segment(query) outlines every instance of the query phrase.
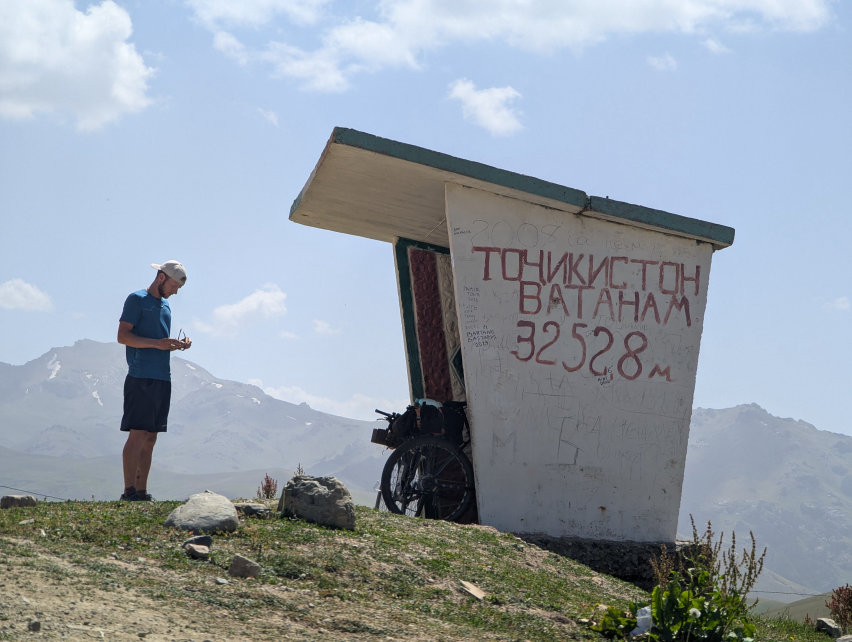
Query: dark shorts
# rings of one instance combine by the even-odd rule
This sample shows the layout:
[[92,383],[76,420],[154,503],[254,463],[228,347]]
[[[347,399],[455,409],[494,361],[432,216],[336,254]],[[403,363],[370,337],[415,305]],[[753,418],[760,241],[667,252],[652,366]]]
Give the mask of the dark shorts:
[[127,376],[124,385],[124,412],[121,423],[121,431],[140,430],[151,432],[166,432],[170,405],[171,387],[171,382],[157,379],[141,378]]

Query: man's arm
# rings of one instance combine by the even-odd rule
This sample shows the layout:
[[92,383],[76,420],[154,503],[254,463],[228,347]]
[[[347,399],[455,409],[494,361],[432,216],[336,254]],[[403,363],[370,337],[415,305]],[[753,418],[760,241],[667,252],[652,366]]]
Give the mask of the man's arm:
[[118,329],[117,338],[118,343],[133,348],[149,348],[172,351],[183,347],[184,342],[169,338],[155,339],[137,336],[132,332],[133,324],[120,320]]

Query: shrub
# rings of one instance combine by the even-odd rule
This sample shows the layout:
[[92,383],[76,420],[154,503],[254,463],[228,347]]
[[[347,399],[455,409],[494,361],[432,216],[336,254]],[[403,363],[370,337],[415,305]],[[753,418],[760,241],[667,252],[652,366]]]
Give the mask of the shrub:
[[257,497],[260,499],[274,499],[277,494],[278,483],[276,479],[271,478],[267,473],[257,491]]
[[852,627],[852,588],[847,583],[845,586],[836,588],[832,591],[831,600],[825,603],[828,608],[832,618],[840,626],[844,633],[848,633]]

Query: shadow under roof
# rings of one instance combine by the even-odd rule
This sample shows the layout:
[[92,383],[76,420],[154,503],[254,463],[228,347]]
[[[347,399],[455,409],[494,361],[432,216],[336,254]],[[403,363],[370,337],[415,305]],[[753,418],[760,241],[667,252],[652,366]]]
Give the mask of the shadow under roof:
[[315,168],[290,210],[290,220],[315,227],[393,243],[399,237],[445,247],[449,246],[445,212],[444,183],[455,183],[538,204],[568,213],[594,217],[706,242],[718,249],[730,246],[734,239],[734,228],[601,197],[589,196],[579,190],[351,129],[336,127],[333,132]]

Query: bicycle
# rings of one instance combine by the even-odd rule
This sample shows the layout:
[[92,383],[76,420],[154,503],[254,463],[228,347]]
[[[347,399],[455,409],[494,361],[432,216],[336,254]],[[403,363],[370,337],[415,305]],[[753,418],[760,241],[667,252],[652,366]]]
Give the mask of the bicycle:
[[381,496],[388,510],[394,513],[448,521],[457,521],[466,515],[474,502],[475,494],[473,466],[463,449],[469,444],[470,432],[464,402],[447,401],[439,408],[429,403],[408,406],[404,413],[389,413],[375,409],[388,423],[387,429],[374,429],[371,441],[388,447],[393,450],[383,468],[380,484]]

